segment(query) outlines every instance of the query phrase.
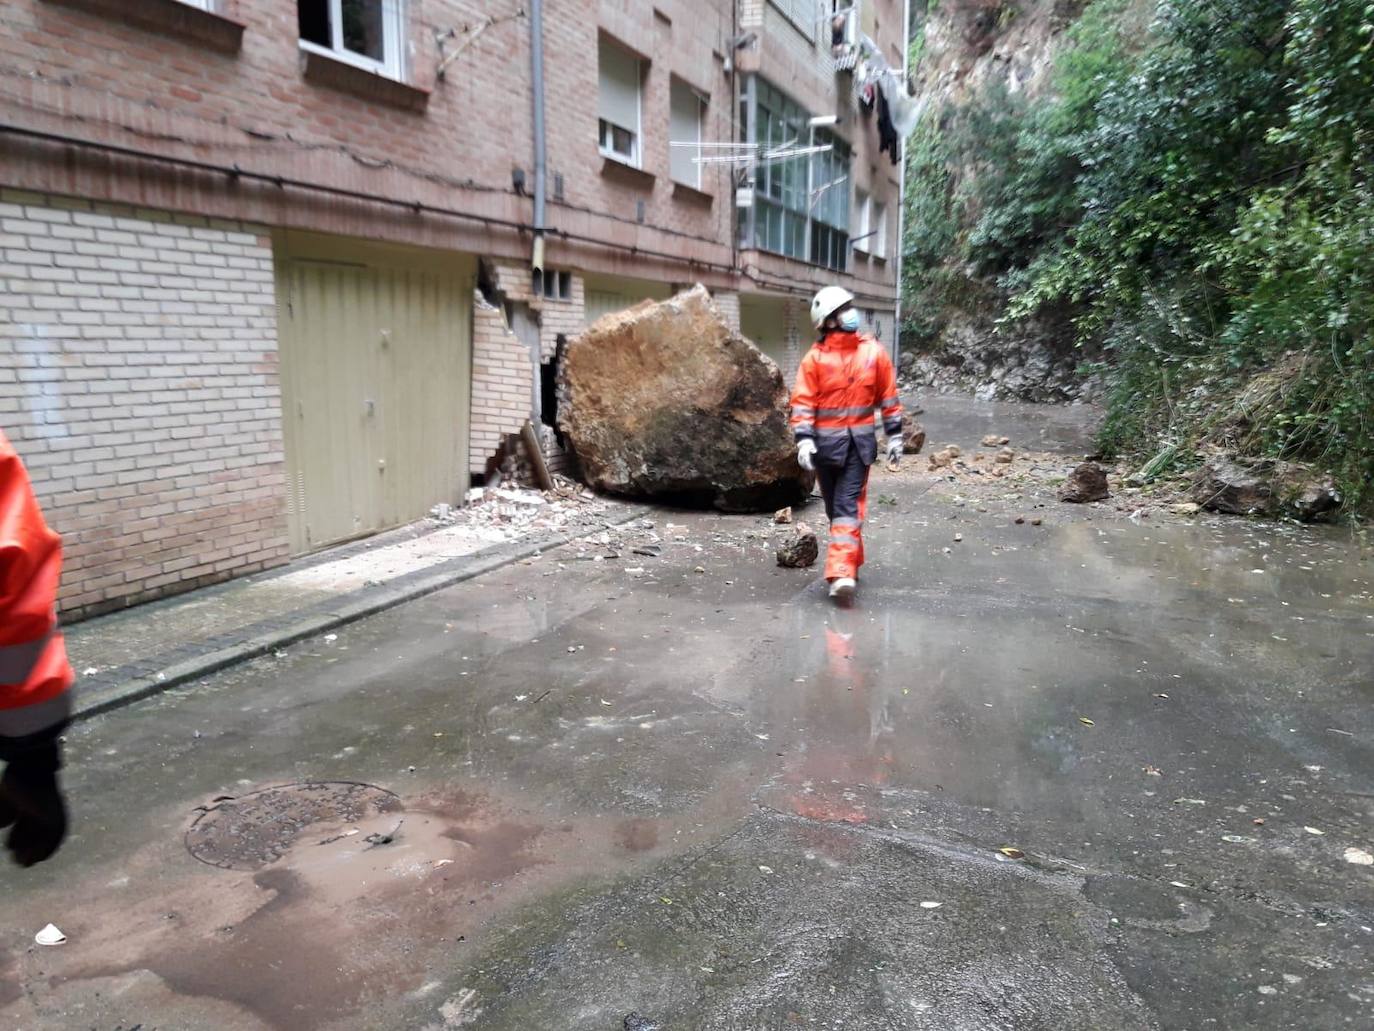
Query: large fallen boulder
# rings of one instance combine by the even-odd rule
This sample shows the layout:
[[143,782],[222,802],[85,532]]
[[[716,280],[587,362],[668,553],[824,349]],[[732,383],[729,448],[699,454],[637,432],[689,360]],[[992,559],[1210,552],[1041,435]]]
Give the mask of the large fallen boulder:
[[769,511],[803,500],[811,490],[812,476],[799,469],[788,421],[788,394],[779,368],[746,339],[732,331],[704,288],[698,286],[667,301],[643,303],[625,311],[604,316],[568,344],[561,369],[564,403],[560,408],[560,422],[590,486],[614,494],[714,506],[725,511]]
[[1218,457],[1204,464],[1193,479],[1192,494],[1195,502],[1207,509],[1228,514],[1265,516],[1274,518],[1287,516],[1310,522],[1321,521],[1332,517],[1342,503],[1342,495],[1330,477],[1305,465],[1268,459],[1246,459]]

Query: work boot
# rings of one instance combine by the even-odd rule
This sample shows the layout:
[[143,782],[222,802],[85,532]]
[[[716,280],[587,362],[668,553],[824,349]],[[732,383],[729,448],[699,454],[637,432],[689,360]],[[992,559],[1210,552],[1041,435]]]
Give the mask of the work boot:
[[829,597],[839,604],[847,604],[852,601],[857,587],[856,579],[849,577],[839,577],[832,581],[829,590]]
[[58,781],[58,772],[62,767],[60,746],[55,737],[45,735],[40,738],[18,739],[0,738],[0,759],[7,762],[0,784],[0,829],[10,828],[3,845],[17,864],[30,867],[49,858],[57,851],[66,835],[68,827],[67,809]]

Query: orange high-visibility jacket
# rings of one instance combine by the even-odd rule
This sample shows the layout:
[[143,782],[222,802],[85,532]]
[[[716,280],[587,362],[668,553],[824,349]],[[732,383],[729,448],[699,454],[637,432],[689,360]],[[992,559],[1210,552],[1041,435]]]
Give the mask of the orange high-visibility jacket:
[[22,737],[45,730],[65,721],[70,711],[68,689],[74,680],[56,618],[55,607],[61,562],[60,538],[45,524],[23,465],[7,438],[0,431],[0,737]]
[[871,337],[855,333],[830,333],[807,353],[799,367],[792,399],[791,423],[796,440],[810,438],[816,441],[819,461],[826,464],[841,464],[852,440],[866,464],[871,464],[876,456],[875,410],[881,410],[885,432],[890,436],[900,435],[902,415],[894,366],[885,347]]

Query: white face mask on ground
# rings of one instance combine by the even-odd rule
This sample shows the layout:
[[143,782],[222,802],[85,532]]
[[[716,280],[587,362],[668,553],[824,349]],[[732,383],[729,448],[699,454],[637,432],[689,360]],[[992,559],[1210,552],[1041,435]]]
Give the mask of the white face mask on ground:
[[860,327],[861,319],[857,310],[850,309],[841,313],[838,319],[838,324],[841,330],[847,333],[852,333],[857,331]]

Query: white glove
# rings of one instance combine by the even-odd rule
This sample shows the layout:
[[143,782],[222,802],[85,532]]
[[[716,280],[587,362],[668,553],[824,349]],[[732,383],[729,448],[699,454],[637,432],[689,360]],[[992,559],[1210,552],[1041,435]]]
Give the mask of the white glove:
[[817,449],[814,440],[807,438],[802,438],[797,445],[797,460],[803,470],[815,472],[814,456]]
[[902,436],[892,436],[887,439],[886,452],[887,459],[889,463],[895,464],[899,463],[903,453],[904,442]]

